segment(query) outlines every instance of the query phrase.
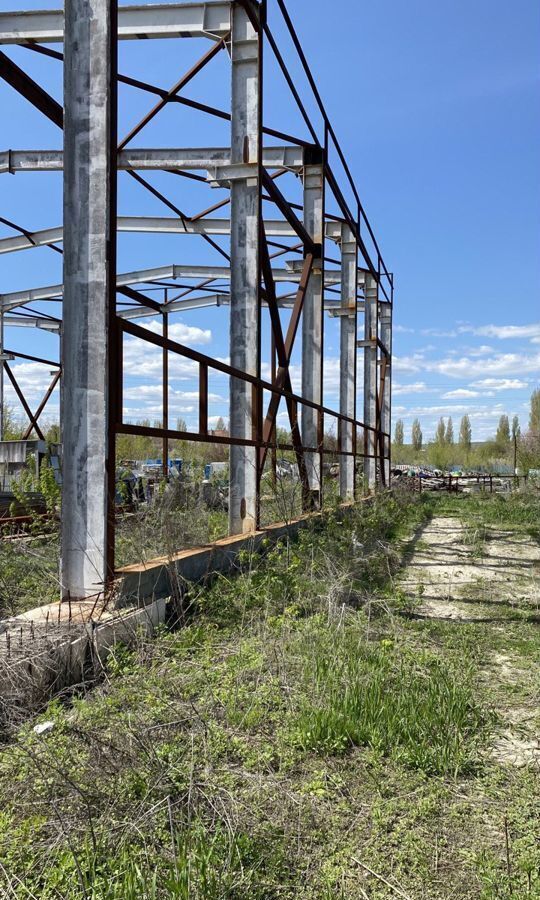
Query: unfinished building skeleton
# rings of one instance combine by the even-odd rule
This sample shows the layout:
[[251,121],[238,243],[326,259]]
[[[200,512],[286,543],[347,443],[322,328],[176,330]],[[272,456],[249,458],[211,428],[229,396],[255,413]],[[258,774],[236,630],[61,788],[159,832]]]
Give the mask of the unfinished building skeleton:
[[[385,264],[283,0],[222,2],[117,5],[115,0],[70,0],[64,10],[0,12],[0,42],[50,57],[50,66],[63,63],[64,107],[4,52],[0,52],[0,77],[63,132],[63,150],[10,148],[0,153],[0,174],[63,172],[63,223],[37,231],[22,223],[3,219],[11,234],[0,239],[0,255],[46,247],[63,254],[63,282],[0,294],[0,368],[13,386],[29,419],[27,432],[42,437],[39,420],[61,375],[63,476],[61,578],[63,596],[77,599],[97,593],[114,575],[115,439],[121,433],[150,435],[163,441],[163,461],[172,438],[230,445],[229,530],[232,535],[258,529],[261,479],[266,465],[274,463],[278,410],[286,409],[291,442],[279,445],[295,453],[306,512],[322,506],[325,421],[336,423],[340,498],[350,502],[362,488],[388,484],[390,467],[391,353],[393,278]],[[163,354],[162,422],[155,428],[123,420],[123,348],[126,335],[157,347]],[[203,55],[168,89],[120,73],[117,42],[139,40],[137,51],[144,55],[148,39],[181,42],[190,37],[209,43]],[[53,381],[34,414],[18,384],[9,361],[24,354],[7,350],[4,336],[11,326],[40,327],[59,334],[61,347],[57,361],[26,355],[54,367]],[[117,271],[117,238],[124,233],[199,235],[220,258],[220,264],[172,264],[161,256],[151,269]],[[231,138],[228,147],[149,148],[133,146],[133,140],[165,109],[175,105],[228,125]],[[168,337],[169,316],[178,311],[229,306],[229,361],[212,357]],[[189,361],[198,371],[198,427],[192,432],[170,428],[168,410],[169,355]],[[270,58],[295,104],[307,139],[267,126],[263,112],[263,83]],[[230,57],[230,110],[188,98],[184,89],[221,53]],[[225,198],[189,216],[149,180],[153,172],[169,173],[172,180],[228,190]],[[324,404],[324,314],[340,319],[339,409]],[[119,215],[118,175],[134,180],[168,209],[167,217]],[[230,394],[229,435],[219,437],[209,432],[208,373],[227,377]],[[125,136],[119,137],[118,86],[126,85],[154,99],[147,113]],[[305,104],[268,19],[272,12],[301,72],[310,101]],[[363,420],[357,411],[357,347],[363,352]],[[301,390],[296,389],[291,360],[301,346]],[[301,186],[301,203],[287,199],[289,178]],[[63,301],[61,317],[45,312],[47,302]],[[162,320],[161,334],[143,326],[149,316]],[[169,288],[183,286],[173,298]],[[262,344],[268,330],[269,352]],[[264,359],[270,374],[262,378]]]

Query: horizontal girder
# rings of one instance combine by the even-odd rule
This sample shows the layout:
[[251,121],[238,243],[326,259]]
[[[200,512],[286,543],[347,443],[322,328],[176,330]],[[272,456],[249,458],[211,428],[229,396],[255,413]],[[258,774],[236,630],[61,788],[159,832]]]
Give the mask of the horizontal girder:
[[[230,3],[216,0],[201,3],[168,3],[122,6],[118,7],[118,37],[123,40],[157,38],[204,37],[220,39],[230,31]],[[0,44],[42,43],[46,44],[64,42],[64,10],[32,10],[4,12],[0,13]]]
[[[174,148],[150,149],[128,148],[118,152],[118,168],[122,170],[198,170],[215,171],[216,166],[226,166],[230,164],[230,148]],[[61,171],[63,167],[63,150],[7,150],[0,152],[0,173],[8,173],[46,171]],[[301,147],[287,146],[263,147],[263,165],[268,169],[285,168],[293,170],[301,169],[303,162],[303,151]]]
[[[230,280],[230,268],[225,266],[197,265],[174,265],[140,270],[117,275],[117,287],[139,284],[146,284],[163,279],[167,280],[188,279],[209,280],[213,279]],[[61,299],[63,292],[63,284],[56,284],[37,288],[0,294],[0,307],[4,310],[13,309],[26,303]],[[291,270],[287,268],[277,268],[271,270],[275,282],[295,284],[301,280],[301,272]],[[326,269],[325,274],[325,282],[327,286],[335,285],[340,283],[341,274],[339,269]],[[364,275],[359,269],[359,280]]]
[[[117,227],[118,232],[139,233],[184,234],[203,234],[225,236],[230,235],[230,220],[216,218],[200,219],[192,221],[188,218],[183,220],[177,217],[130,217],[118,216]],[[0,254],[14,252],[54,244],[63,241],[63,228],[59,226],[17,236],[0,239]],[[297,237],[296,233],[286,220],[265,220],[265,232],[268,237]],[[326,237],[337,241],[340,233],[340,223],[332,221],[326,223]]]
[[[197,309],[230,305],[230,294],[207,294],[201,297],[187,298],[162,305],[162,311],[169,313]],[[118,311],[119,318],[134,319],[156,316],[156,311],[141,305],[122,309]],[[277,300],[278,307],[284,309],[292,309],[296,298],[292,295]],[[326,300],[324,306],[331,316],[339,307],[340,300],[333,301]],[[363,303],[357,303],[358,310],[363,310]],[[267,303],[263,301],[261,306],[268,307]]]

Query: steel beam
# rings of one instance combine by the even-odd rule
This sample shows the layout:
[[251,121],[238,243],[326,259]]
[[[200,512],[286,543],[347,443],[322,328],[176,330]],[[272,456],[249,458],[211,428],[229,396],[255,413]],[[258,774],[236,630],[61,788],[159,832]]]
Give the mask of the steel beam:
[[[201,37],[220,39],[230,31],[230,3],[217,0],[208,0],[202,3],[164,3],[145,5],[133,5],[120,7],[118,11],[118,38],[122,40],[157,38]],[[0,44],[22,44],[27,43],[50,44],[64,41],[64,14],[62,10],[8,11],[0,14]]]
[[[365,301],[364,334],[364,424],[375,430],[377,423],[377,358],[378,354],[377,345],[377,325],[378,288],[376,280],[369,272],[366,276],[364,288]],[[364,481],[366,489],[373,490],[376,485],[376,462],[377,444],[375,431],[366,429],[364,435],[364,445],[366,456],[364,460]]]
[[[259,315],[260,189],[259,176],[261,119],[260,50],[259,37],[244,6],[237,1],[231,4],[231,66],[232,72],[231,115],[231,164],[244,163],[256,164],[255,172],[231,182],[231,309],[229,330],[231,366],[255,376],[260,374],[260,338]],[[230,535],[254,531],[258,523],[258,504],[257,451],[255,447],[232,445],[230,449],[229,500],[229,531]],[[254,417],[253,390],[249,383],[233,377],[230,381],[230,433],[232,438],[244,440],[253,438]]]
[[[122,170],[166,170],[170,171],[197,170],[213,172],[217,166],[230,166],[230,148],[189,148],[151,149],[127,148],[118,153],[118,168]],[[0,152],[0,174],[7,173],[46,171],[61,171],[63,167],[63,150],[7,150]],[[263,165],[268,169],[287,169],[293,171],[299,170],[303,164],[303,148],[290,146],[263,147]]]
[[[231,232],[231,223],[229,219],[212,218],[191,220],[174,217],[125,216],[117,218],[117,228],[118,232],[137,233],[201,234],[229,236]],[[0,254],[47,246],[63,241],[63,228],[61,226],[0,239]],[[265,220],[265,233],[270,237],[296,237],[296,233],[286,220]],[[336,232],[335,223],[327,223],[325,230],[328,237]]]
[[63,437],[63,480],[61,577],[62,597],[76,600],[103,591],[107,579],[108,537],[107,516],[109,489],[108,479],[109,299],[114,272],[115,225],[112,198],[115,173],[110,132],[117,113],[113,100],[115,31],[114,4],[107,0],[71,0],[66,6],[64,72],[65,121],[64,126],[64,221],[69,223],[64,246]]
[[56,320],[52,320],[44,316],[15,316],[3,315],[3,321],[5,326],[10,327],[36,328],[56,333],[61,330],[61,322]]
[[[340,329],[340,411],[341,415],[356,419],[356,364],[357,294],[356,278],[357,264],[357,243],[349,226],[345,224],[342,229],[341,250],[341,304]],[[342,455],[340,459],[340,497],[345,502],[353,500],[355,492],[355,457]],[[340,424],[339,449],[345,453],[353,452],[354,436],[354,426],[350,422],[342,420]]]
[[[189,298],[171,302],[166,305],[166,310],[171,313],[176,312],[184,312],[188,310],[231,305],[230,294],[216,294],[211,293],[198,297]],[[117,313],[120,318],[133,319],[155,317],[157,310],[141,305],[123,308]],[[277,299],[277,304],[280,309],[294,309],[295,303],[294,296]],[[337,312],[341,311],[336,305],[336,301],[325,300],[324,308],[332,317]],[[6,324],[18,324],[21,320],[15,317],[5,317]],[[261,306],[268,307],[267,303],[263,300]],[[45,324],[37,327],[46,328]],[[56,327],[49,330],[58,330]]]
[[[380,305],[381,341],[387,351],[385,369],[385,373],[380,401],[381,417],[381,431],[387,435],[391,435],[391,407],[392,385],[392,307],[388,304]],[[385,460],[381,460],[385,475],[384,482],[386,486],[390,486],[391,446],[391,439],[386,435],[383,439]]]
[[[324,289],[323,260],[319,258],[314,260],[313,268],[307,285],[302,317],[302,396],[317,404],[322,404],[323,317],[323,293]],[[304,166],[304,226],[314,244],[322,250],[324,235],[324,175],[322,162]],[[304,446],[314,447],[319,446],[322,440],[322,424],[317,410],[303,404],[301,414],[301,433]],[[309,504],[313,508],[320,508],[322,493],[322,477],[321,458],[318,453],[306,453],[305,459],[310,492]]]
[[[230,267],[193,265],[173,265],[140,270],[117,275],[117,287],[135,284],[146,284],[162,280],[192,279],[205,280],[230,280],[231,275]],[[6,311],[31,302],[54,300],[61,300],[63,293],[63,284],[45,286],[0,294],[0,307]],[[274,281],[282,283],[298,284],[301,279],[301,273],[287,269],[277,268],[272,270]],[[340,270],[325,270],[325,286],[332,286],[340,283]],[[329,309],[333,308],[330,304]]]

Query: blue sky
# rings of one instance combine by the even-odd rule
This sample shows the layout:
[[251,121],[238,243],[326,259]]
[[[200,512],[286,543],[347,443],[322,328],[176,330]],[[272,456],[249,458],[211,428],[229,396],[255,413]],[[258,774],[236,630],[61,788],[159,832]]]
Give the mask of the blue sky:
[[[540,383],[540,64],[539,60],[540,8],[536,0],[488,0],[432,2],[385,0],[373,3],[336,0],[330,5],[322,0],[289,0],[289,8],[388,264],[396,279],[394,353],[394,418],[403,417],[407,428],[417,415],[429,437],[439,416],[470,414],[476,440],[491,435],[501,412],[517,413],[526,424],[529,394]],[[0,214],[32,230],[61,223],[61,180],[56,174],[1,176]],[[165,87],[173,83],[208,46],[204,41],[122,43],[120,53],[121,70]],[[184,262],[221,262],[197,237],[123,235],[119,241],[119,270]],[[227,123],[209,123],[200,115],[171,106],[134,142],[139,146],[227,145]],[[129,340],[126,344],[125,418],[160,418],[160,356]],[[4,124],[0,149],[60,148],[61,133],[2,83],[0,93]],[[0,292],[61,282],[61,257],[46,248],[0,257]],[[174,317],[172,336],[221,358],[227,358],[228,309],[209,309]],[[301,124],[274,69],[270,68],[265,81],[265,123],[304,135]],[[171,416],[181,416],[196,428],[197,393],[193,373],[183,360],[171,359]],[[189,214],[218,200],[223,194],[162,173],[148,178]],[[185,91],[189,97],[228,106],[228,61],[224,54]],[[6,52],[61,100],[61,65],[11,46]],[[165,208],[122,175],[119,188],[120,214],[167,215]],[[339,340],[336,322],[327,319],[325,327],[325,401],[334,407],[337,402]],[[56,337],[20,329],[6,329],[7,347],[48,356],[58,352]],[[154,104],[151,97],[124,87],[121,91],[121,134]],[[13,366],[34,407],[49,376],[48,368],[20,362]],[[211,416],[227,415],[227,384],[218,375],[210,378]],[[56,7],[54,2],[4,2],[1,9]],[[298,381],[300,360],[295,355],[293,373]],[[291,198],[298,191],[291,178]],[[0,236],[14,233],[2,226]]]

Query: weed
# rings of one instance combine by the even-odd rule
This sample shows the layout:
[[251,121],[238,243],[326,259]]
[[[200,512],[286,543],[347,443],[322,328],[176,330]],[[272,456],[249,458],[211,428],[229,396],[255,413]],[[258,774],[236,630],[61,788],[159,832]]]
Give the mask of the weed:
[[475,698],[472,671],[462,668],[459,672],[439,656],[427,651],[417,654],[386,639],[375,645],[361,640],[356,630],[320,633],[309,630],[310,653],[305,655],[305,694],[295,725],[296,740],[305,749],[313,749],[323,752],[342,752],[352,745],[366,746],[382,756],[389,756],[429,774],[449,774],[455,776],[474,771],[478,765],[478,748],[485,740],[491,717]]

